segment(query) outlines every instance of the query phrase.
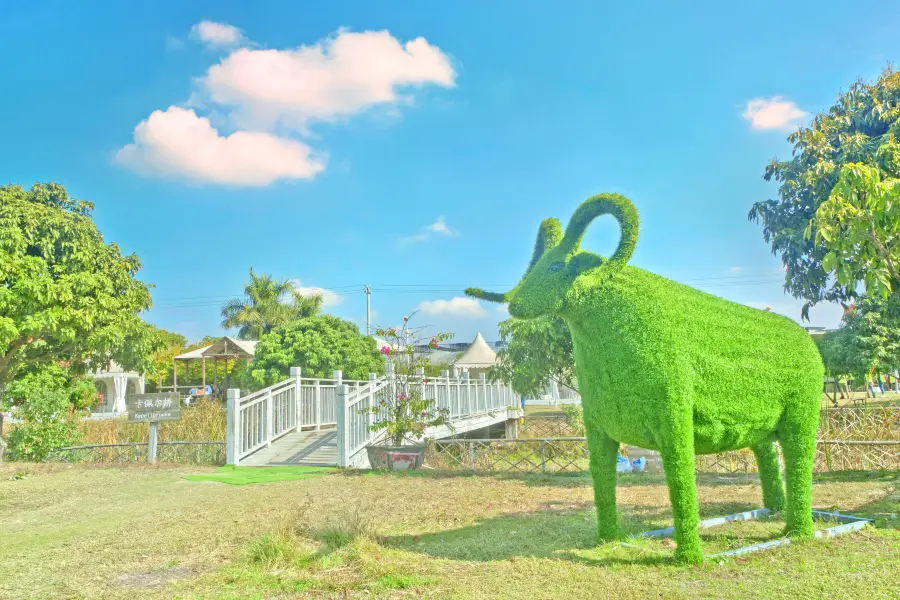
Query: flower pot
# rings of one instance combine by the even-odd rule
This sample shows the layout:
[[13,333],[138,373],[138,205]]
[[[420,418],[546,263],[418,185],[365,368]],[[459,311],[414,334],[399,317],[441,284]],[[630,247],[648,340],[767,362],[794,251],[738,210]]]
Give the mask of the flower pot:
[[400,471],[420,468],[423,464],[426,447],[422,445],[398,446],[367,446],[367,453],[371,469],[395,471]]

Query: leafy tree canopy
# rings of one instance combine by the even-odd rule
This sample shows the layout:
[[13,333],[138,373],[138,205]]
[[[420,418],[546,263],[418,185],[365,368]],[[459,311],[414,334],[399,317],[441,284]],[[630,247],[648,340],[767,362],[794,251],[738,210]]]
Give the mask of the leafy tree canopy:
[[321,309],[323,300],[321,295],[306,296],[297,291],[289,279],[277,280],[266,274],[256,275],[251,267],[250,274],[251,281],[244,288],[244,298],[236,298],[229,301],[221,310],[222,326],[227,329],[237,328],[240,339],[260,339],[273,328],[295,320],[317,315]]
[[879,163],[888,167],[870,166],[860,163],[850,163],[843,167],[837,184],[828,199],[819,206],[815,217],[807,227],[807,235],[811,235],[815,224],[817,241],[829,249],[822,259],[822,269],[835,275],[838,283],[854,290],[863,282],[867,293],[886,297],[897,290],[900,283],[900,178],[900,145],[891,140],[879,147],[875,155]]
[[765,180],[779,182],[778,198],[755,203],[749,214],[749,219],[762,222],[764,239],[781,258],[786,268],[785,289],[796,297],[807,299],[802,316],[807,317],[809,306],[823,300],[843,302],[856,297],[857,285],[862,281],[872,290],[894,288],[897,259],[896,209],[888,206],[895,194],[894,183],[888,180],[899,176],[897,138],[900,133],[900,75],[887,68],[875,83],[855,82],[827,112],[816,115],[809,126],[801,127],[787,138],[793,145],[793,157],[787,161],[773,160],[764,171]]
[[555,381],[558,385],[577,389],[575,377],[575,365],[571,335],[568,326],[559,317],[547,317],[530,320],[507,319],[499,324],[500,335],[506,346],[497,353],[497,362],[489,372],[492,379],[499,380],[511,386],[517,394],[534,396],[543,393],[549,381]]
[[887,299],[868,297],[846,311],[839,329],[827,333],[817,342],[827,370],[833,376],[851,376],[860,381],[865,381],[873,370],[882,371],[889,371],[900,367],[900,298],[893,296]]
[[161,347],[151,354],[151,362],[147,373],[151,381],[157,386],[171,384],[172,378],[173,361],[174,357],[187,351],[187,339],[180,334],[156,328],[156,332],[161,340]]
[[124,255],[115,243],[106,244],[91,217],[93,204],[69,197],[62,185],[48,183],[35,185],[28,191],[19,186],[0,186],[0,391],[21,372],[62,361],[68,362],[73,373],[82,373],[89,369],[104,367],[112,359],[128,369],[147,370],[150,354],[159,347],[160,341],[153,328],[138,316],[151,305],[150,291],[146,285],[135,278],[141,266],[137,255]]
[[301,367],[305,377],[331,377],[333,370],[341,370],[345,379],[366,379],[369,373],[384,374],[384,360],[373,338],[362,335],[354,324],[330,315],[322,315],[290,322],[275,328],[263,337],[257,347],[250,371],[252,383],[261,387],[287,378],[291,367]]

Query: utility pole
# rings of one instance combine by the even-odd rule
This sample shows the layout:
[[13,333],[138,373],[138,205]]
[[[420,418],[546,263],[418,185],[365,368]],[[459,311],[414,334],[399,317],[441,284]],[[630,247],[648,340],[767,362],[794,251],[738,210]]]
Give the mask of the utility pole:
[[364,285],[364,291],[367,297],[367,307],[366,318],[367,332],[367,336],[371,336],[371,324],[370,320],[371,312],[371,289],[369,285]]

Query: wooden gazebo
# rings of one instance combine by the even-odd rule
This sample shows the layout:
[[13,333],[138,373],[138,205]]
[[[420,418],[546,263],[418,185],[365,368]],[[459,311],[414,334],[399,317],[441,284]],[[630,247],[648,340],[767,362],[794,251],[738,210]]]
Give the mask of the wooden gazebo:
[[188,379],[188,366],[191,361],[201,361],[202,387],[206,387],[207,383],[206,364],[211,360],[213,364],[213,385],[218,386],[218,361],[223,360],[225,365],[225,388],[228,384],[229,374],[229,361],[244,360],[248,364],[253,360],[258,341],[252,340],[241,340],[225,336],[211,345],[190,351],[173,358],[173,390],[178,392],[178,361],[184,362],[185,384],[179,387],[190,389],[195,385],[187,385]]

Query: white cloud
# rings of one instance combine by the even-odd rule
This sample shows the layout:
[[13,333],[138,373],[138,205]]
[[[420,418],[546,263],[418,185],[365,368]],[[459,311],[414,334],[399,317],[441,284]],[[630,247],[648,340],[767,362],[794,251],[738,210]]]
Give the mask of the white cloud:
[[432,301],[422,301],[417,307],[418,310],[425,314],[432,316],[449,316],[473,318],[483,317],[488,315],[488,313],[478,300],[464,297],[455,297],[449,300],[445,300],[441,299]]
[[739,266],[733,266],[729,268],[729,272],[734,273],[740,273],[743,269],[743,267]]
[[204,20],[193,26],[190,33],[191,38],[201,42],[212,48],[230,48],[241,44],[245,39],[239,28],[231,25],[207,20]]
[[428,240],[435,236],[446,237],[456,237],[460,235],[458,231],[451,229],[447,224],[444,216],[439,216],[434,223],[424,226],[420,232],[412,235],[398,238],[398,242],[404,244],[423,242]]
[[157,110],[134,128],[134,142],[123,147],[115,154],[117,162],[145,176],[157,176],[242,186],[264,186],[283,179],[311,179],[324,169],[324,164],[309,147],[298,141],[259,132],[238,131],[222,137],[206,118],[198,116],[193,110],[171,106],[165,111]]
[[751,123],[751,129],[758,130],[789,129],[799,120],[808,115],[793,102],[778,96],[769,98],[758,98],[748,101],[742,116]]
[[436,221],[425,228],[428,231],[436,233],[440,235],[449,236],[459,236],[458,232],[451,229],[447,224],[444,216],[439,216]]
[[[354,33],[341,29],[332,37],[292,49],[259,49],[232,25],[205,20],[193,26],[189,37],[214,48],[228,49],[228,54],[196,81],[197,87],[185,103],[154,112],[134,128],[134,142],[118,150],[115,161],[144,175],[244,186],[263,186],[282,179],[311,179],[325,168],[324,153],[315,152],[298,138],[311,136],[307,126],[310,121],[328,121],[345,118],[377,105],[394,108],[412,101],[408,89],[431,84],[452,88],[456,74],[446,54],[420,37],[402,43],[385,30]],[[423,231],[423,235],[454,235],[441,219]],[[182,41],[169,35],[165,42],[170,52],[180,48]]]
[[344,301],[344,297],[333,291],[325,288],[310,286],[301,286],[301,281],[294,281],[295,285],[294,290],[304,296],[321,295],[323,300],[322,308],[329,308],[340,304]]
[[409,100],[401,94],[402,88],[430,84],[451,88],[454,84],[455,72],[448,57],[438,48],[421,37],[402,43],[387,31],[351,32],[340,29],[336,35],[312,45],[285,50],[244,48],[237,50],[209,69],[198,82],[213,102],[234,108],[236,123],[253,128],[270,128],[281,125],[302,130],[309,120],[326,121],[349,116],[376,105],[389,105]]

